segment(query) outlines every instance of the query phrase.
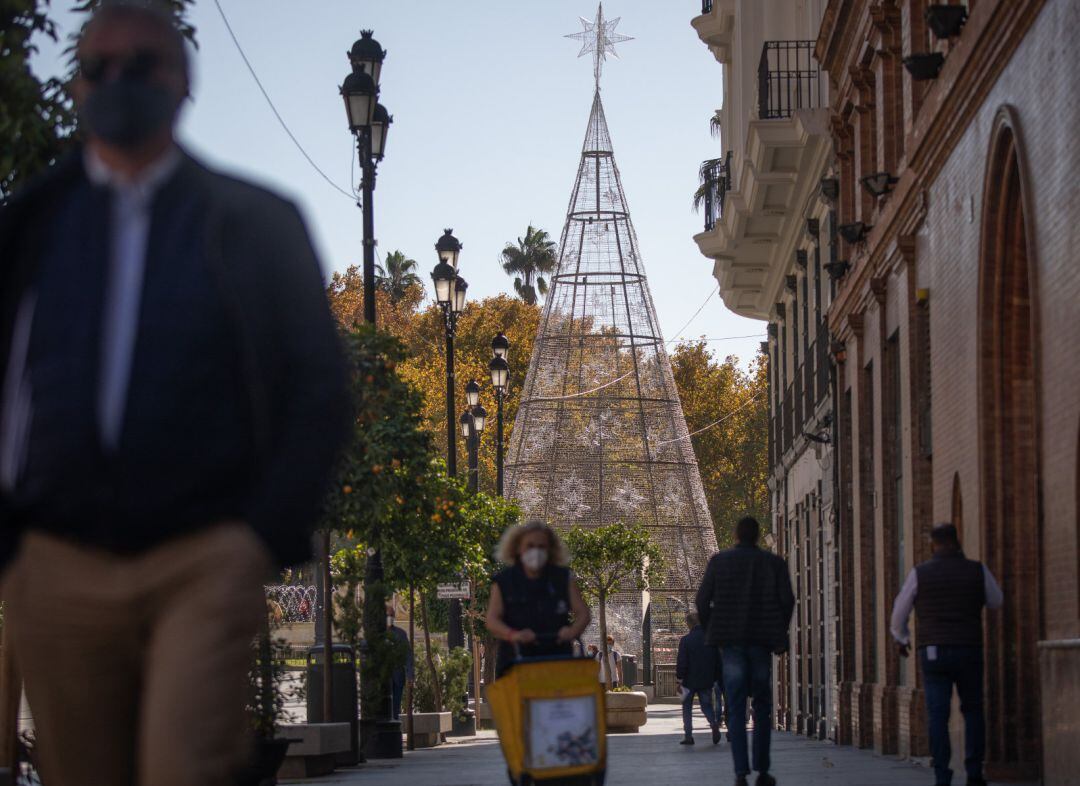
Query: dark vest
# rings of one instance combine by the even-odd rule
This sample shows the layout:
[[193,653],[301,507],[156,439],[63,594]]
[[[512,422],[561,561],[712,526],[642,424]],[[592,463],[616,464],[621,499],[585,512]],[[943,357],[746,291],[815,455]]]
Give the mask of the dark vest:
[[42,254],[33,288],[37,296],[28,362],[33,392],[33,415],[26,472],[17,494],[21,512],[30,525],[117,551],[139,551],[160,541],[224,519],[245,517],[250,488],[251,424],[235,331],[225,313],[217,275],[206,262],[206,205],[192,196],[182,168],[158,192],[153,200],[137,335],[119,444],[113,453],[103,450],[96,420],[105,270],[108,265],[109,193],[80,179],[57,212]]
[[917,642],[920,647],[931,645],[944,646],[968,646],[979,647],[983,645],[982,622],[982,609],[985,604],[985,582],[982,563],[965,558],[961,552],[953,554],[938,554],[928,561],[916,566],[917,588],[915,607],[917,618]]
[[[568,568],[552,565],[546,566],[542,575],[536,579],[529,579],[521,565],[515,565],[497,574],[494,579],[500,590],[504,607],[503,622],[516,630],[531,629],[539,636],[554,636],[560,628],[570,625],[570,601],[569,592],[570,572]],[[521,647],[523,657],[572,653],[572,644],[556,645],[550,641]],[[512,644],[501,641],[498,656],[497,671],[501,674],[517,655]]]

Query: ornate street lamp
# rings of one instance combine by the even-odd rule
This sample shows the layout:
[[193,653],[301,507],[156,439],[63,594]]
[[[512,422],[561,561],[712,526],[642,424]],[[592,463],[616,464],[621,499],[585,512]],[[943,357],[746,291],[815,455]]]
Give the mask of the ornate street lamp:
[[371,30],[365,30],[354,44],[348,55],[352,70],[343,81],[340,91],[344,101],[349,127],[356,139],[361,169],[361,194],[359,202],[363,215],[363,255],[364,321],[375,324],[375,246],[373,210],[373,200],[378,162],[384,158],[389,128],[392,118],[386,108],[378,103],[379,83],[385,51],[373,38]]
[[509,342],[504,333],[500,331],[492,341],[492,349],[493,357],[489,363],[489,370],[497,401],[496,460],[496,491],[499,496],[503,496],[503,402],[509,381],[510,367],[506,359],[509,351]]
[[[361,172],[361,189],[358,205],[362,209],[363,253],[363,309],[365,322],[374,326],[376,319],[375,288],[375,241],[373,200],[378,162],[384,158],[389,128],[392,118],[386,108],[378,103],[380,76],[386,53],[372,36],[372,31],[365,29],[348,54],[351,68],[339,90],[344,102],[349,129],[356,139]],[[392,718],[390,697],[385,687],[364,678],[361,692],[364,696],[360,735],[370,755],[380,758],[399,758],[402,754],[401,724]],[[333,688],[332,592],[330,568],[330,534],[327,530],[322,545],[324,599],[323,610],[323,686],[324,722],[331,722]],[[383,608],[386,593],[381,590],[383,571],[380,550],[370,552],[365,573],[365,618],[371,605]],[[365,624],[365,635],[370,642],[374,636],[386,634],[385,616],[381,613],[372,617],[376,622]]]
[[493,338],[491,346],[493,357],[505,359],[508,354],[510,344],[504,333],[501,331]]
[[435,247],[438,253],[440,260],[450,265],[456,270],[460,253],[463,246],[452,234],[453,229],[444,229],[444,234],[438,240]]
[[465,389],[467,405],[471,408],[477,406],[479,402],[480,387],[477,381],[474,379],[468,382]]

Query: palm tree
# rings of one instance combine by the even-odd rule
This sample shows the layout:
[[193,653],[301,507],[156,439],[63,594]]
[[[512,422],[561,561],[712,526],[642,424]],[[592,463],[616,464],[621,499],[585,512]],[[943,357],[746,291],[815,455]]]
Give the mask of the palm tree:
[[414,286],[422,286],[422,280],[413,272],[417,267],[417,262],[411,258],[407,258],[402,251],[394,251],[386,255],[385,262],[385,268],[381,265],[376,266],[377,286],[388,294],[392,303],[396,303],[403,298],[408,290]]
[[[537,290],[542,297],[548,290],[548,281],[542,276],[555,270],[557,263],[557,248],[555,242],[551,241],[547,232],[529,225],[524,238],[518,237],[516,244],[508,243],[501,253],[500,258],[503,269],[509,275],[513,275],[515,292],[525,302],[533,306],[537,301]],[[535,289],[533,283],[535,277]]]

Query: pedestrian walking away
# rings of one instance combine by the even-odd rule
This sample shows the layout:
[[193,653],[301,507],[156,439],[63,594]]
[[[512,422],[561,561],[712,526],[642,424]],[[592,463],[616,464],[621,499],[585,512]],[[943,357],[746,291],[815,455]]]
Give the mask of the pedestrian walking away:
[[980,786],[986,783],[983,776],[986,734],[983,695],[984,663],[982,617],[983,606],[996,610],[1003,605],[1003,594],[995,578],[985,564],[964,557],[956,528],[951,522],[935,525],[931,533],[933,557],[910,571],[894,603],[890,629],[902,657],[910,655],[909,617],[914,608],[918,622],[918,661],[922,671],[927,713],[929,742],[937,786],[950,786],[952,779],[949,719],[954,686],[959,696],[965,731],[965,765],[968,786]]
[[[728,725],[737,786],[745,786],[752,767],[758,774],[756,784],[770,786],[777,781],[769,774],[772,718],[772,656],[788,650],[788,630],[794,607],[794,598],[787,566],[783,559],[757,547],[761,527],[753,517],[743,517],[736,525],[737,545],[713,556],[708,564],[696,600],[700,620],[706,631],[707,645],[720,647],[721,653]],[[747,697],[752,697],[754,729],[752,763],[749,755],[746,724]]]
[[712,693],[717,679],[719,654],[716,648],[707,644],[704,630],[700,624],[698,614],[692,612],[685,617],[689,632],[680,638],[677,655],[676,674],[682,697],[682,708],[684,735],[681,745],[695,745],[693,734],[693,717],[694,698],[698,697],[702,712],[710,726],[713,745],[718,744],[721,738],[718,713],[714,707]]
[[392,675],[392,690],[393,718],[397,720],[400,716],[401,706],[406,684],[414,678],[414,652],[407,632],[395,624],[395,613],[393,604],[387,604],[387,632],[403,650],[401,666],[396,667]]
[[0,561],[6,624],[35,725],[41,777],[50,786],[112,786],[135,783],[165,786],[231,785],[248,749],[244,712],[251,643],[267,610],[263,587],[275,569],[309,558],[313,523],[335,455],[349,425],[343,361],[317,261],[301,217],[293,204],[263,189],[209,170],[175,143],[174,127],[189,90],[188,52],[168,9],[150,2],[102,2],[82,30],[75,51],[77,74],[69,87],[79,113],[81,146],[15,194],[0,211]]

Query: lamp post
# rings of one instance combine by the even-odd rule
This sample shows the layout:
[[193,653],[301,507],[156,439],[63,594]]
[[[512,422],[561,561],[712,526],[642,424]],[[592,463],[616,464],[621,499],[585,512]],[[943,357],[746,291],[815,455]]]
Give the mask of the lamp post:
[[507,359],[509,348],[509,342],[504,333],[500,331],[492,341],[492,359],[489,363],[489,370],[493,387],[495,391],[497,406],[496,433],[496,491],[499,496],[503,496],[503,402],[508,384],[510,368]]
[[456,475],[456,453],[454,365],[454,339],[457,315],[464,310],[467,284],[457,273],[458,259],[462,245],[452,234],[452,229],[446,229],[435,245],[439,261],[432,273],[437,304],[442,308],[446,346],[446,396],[447,418],[447,469],[450,476]]
[[[365,323],[374,326],[376,320],[375,281],[375,244],[373,197],[378,163],[383,159],[392,117],[378,100],[381,72],[386,53],[369,30],[363,30],[348,53],[351,69],[340,87],[350,130],[356,139],[361,171],[361,194],[359,204],[362,211],[363,249],[363,307]],[[361,677],[362,710],[361,735],[366,754],[378,758],[402,757],[400,723],[391,718],[389,693],[386,685],[379,685],[362,672]],[[385,634],[385,592],[380,590],[383,574],[381,552],[376,548],[370,552],[365,571],[365,636],[368,640]],[[332,616],[329,612],[332,589],[329,572],[329,533],[326,533],[324,583],[327,599],[324,605],[324,691],[325,721],[330,721],[332,670]]]
[[346,77],[340,90],[344,102],[350,130],[356,137],[361,169],[362,180],[360,205],[363,213],[363,256],[364,322],[375,324],[375,248],[373,202],[377,165],[384,157],[388,132],[392,119],[385,107],[378,103],[379,81],[386,52],[372,36],[372,31],[366,29],[353,45],[348,55],[353,70]]

